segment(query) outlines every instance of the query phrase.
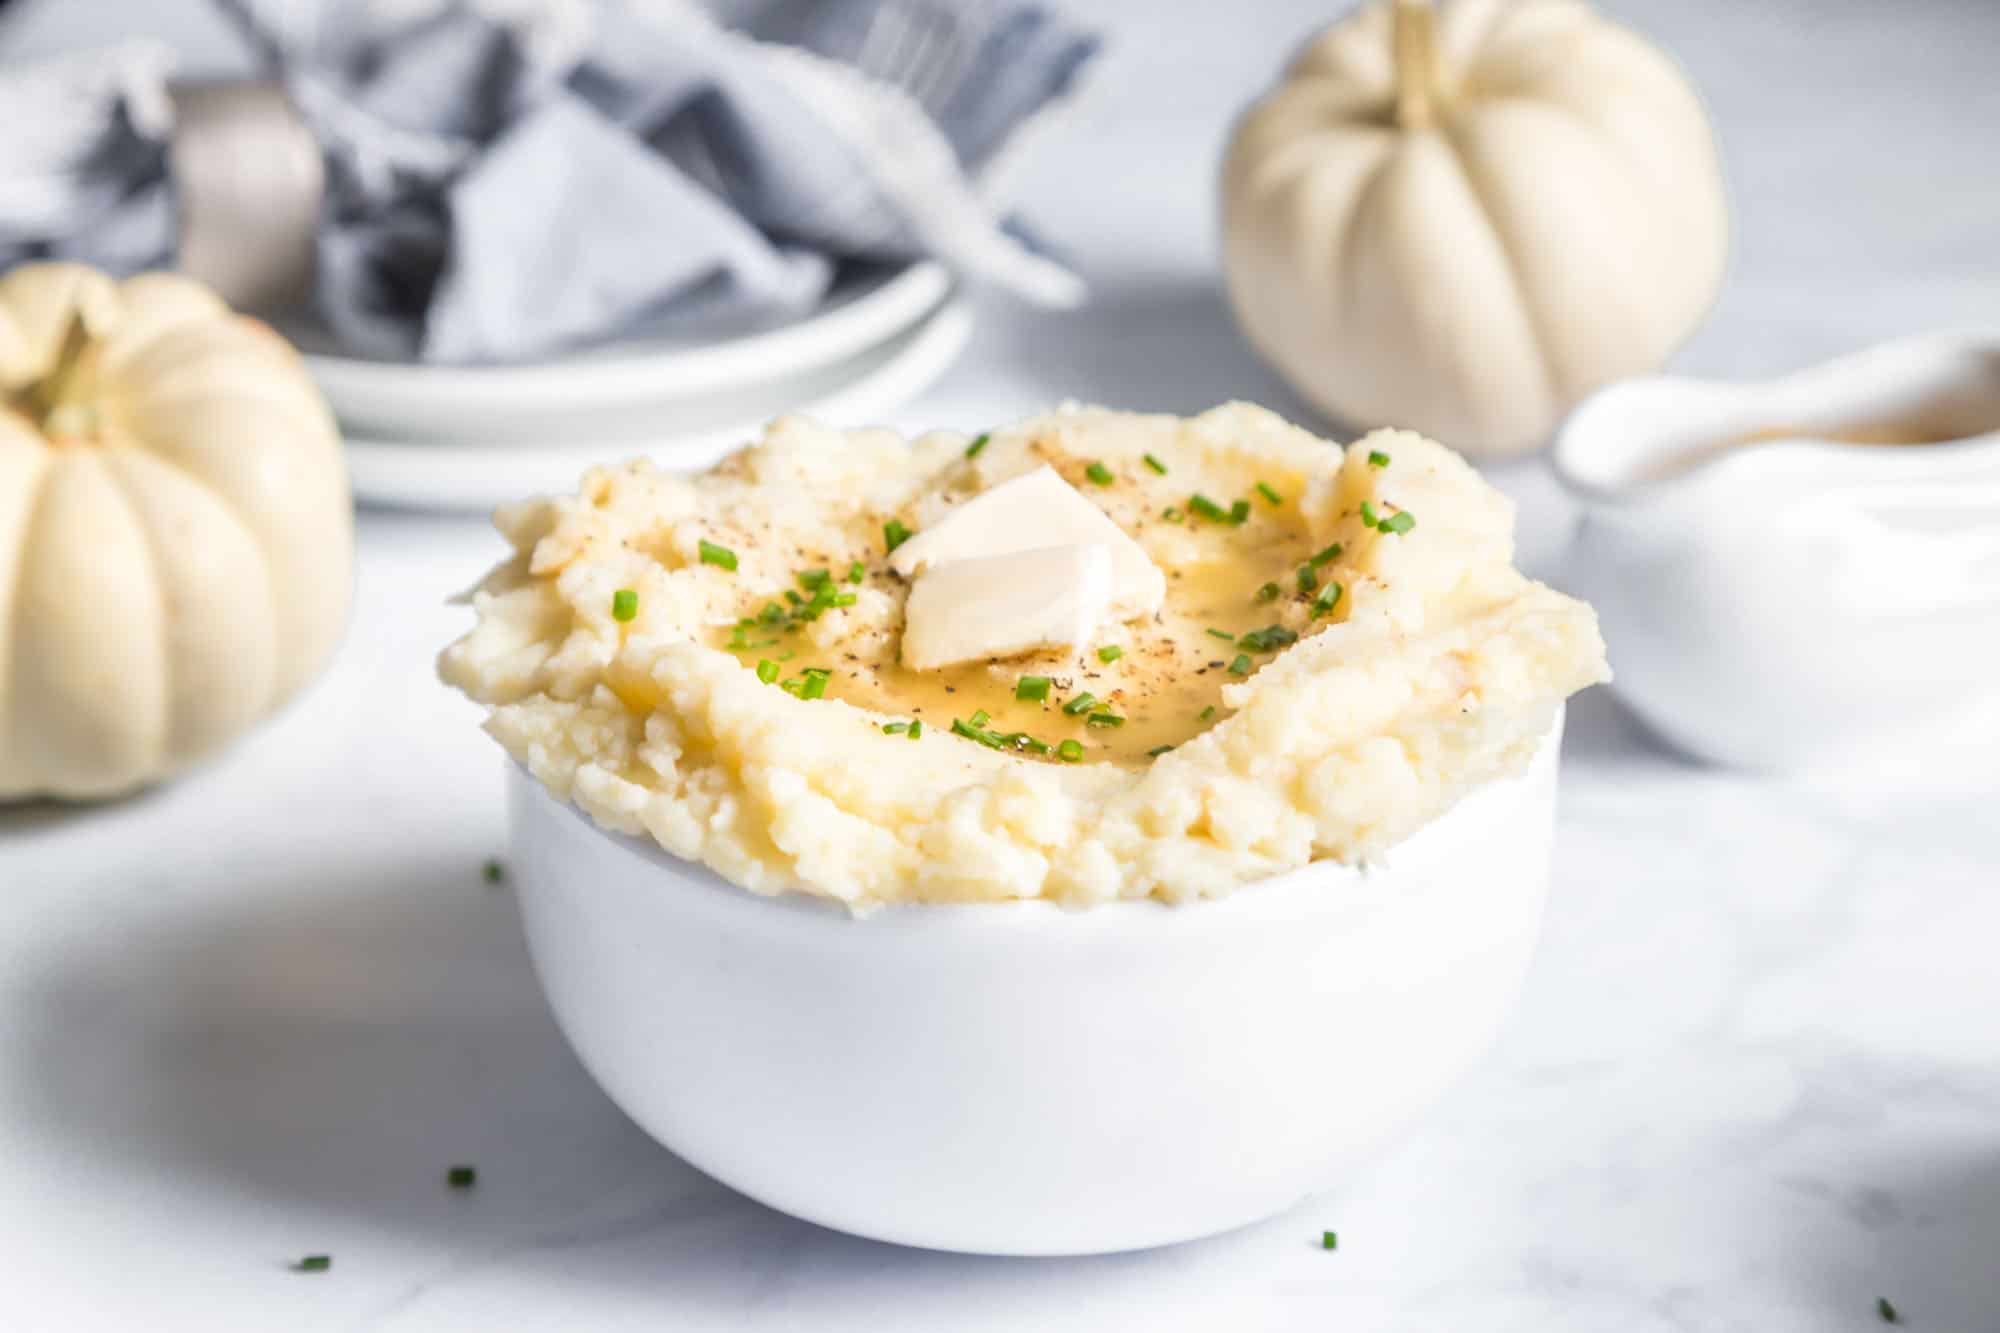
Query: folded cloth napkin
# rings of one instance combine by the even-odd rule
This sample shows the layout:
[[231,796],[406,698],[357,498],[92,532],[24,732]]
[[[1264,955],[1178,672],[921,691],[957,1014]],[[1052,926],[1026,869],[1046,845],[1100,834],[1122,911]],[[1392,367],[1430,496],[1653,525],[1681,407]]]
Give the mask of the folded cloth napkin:
[[[940,258],[966,276],[1050,305],[1078,300],[1080,282],[1001,218],[980,188],[1019,131],[1060,101],[1096,50],[1096,39],[1041,6],[1002,0],[724,0],[708,10],[674,0],[399,0],[215,0],[237,23],[320,151],[312,294],[319,316],[345,348],[368,355],[442,362],[517,361],[701,316],[801,312],[823,298],[838,261]],[[163,52],[140,45],[0,75],[0,122],[31,132],[0,137],[0,264],[57,255],[126,270],[187,259],[198,202],[174,175],[177,103]],[[234,187],[254,196],[270,182],[247,167]],[[280,217],[286,210],[241,207],[226,216]],[[231,139],[226,161],[259,161]]]

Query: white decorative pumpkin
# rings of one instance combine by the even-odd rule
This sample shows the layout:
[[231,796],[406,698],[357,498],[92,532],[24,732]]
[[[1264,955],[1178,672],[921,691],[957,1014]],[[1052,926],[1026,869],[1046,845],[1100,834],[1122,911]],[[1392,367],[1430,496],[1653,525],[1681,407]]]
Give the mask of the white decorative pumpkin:
[[1437,12],[1427,0],[1398,0],[1369,7],[1318,35],[1236,127],[1221,182],[1224,261],[1232,304],[1252,343],[1308,400],[1352,427],[1409,426],[1477,456],[1513,455],[1541,444],[1567,408],[1598,384],[1658,367],[1708,310],[1727,257],[1727,206],[1713,136],[1698,98],[1666,55],[1579,0],[1461,0]]
[[19,267],[0,278],[0,798],[107,796],[153,781],[215,751],[293,694],[329,657],[344,623],[351,585],[352,522],[348,487],[331,414],[291,347],[262,324],[235,315],[211,292],[185,277],[150,273],[118,283],[76,264]]

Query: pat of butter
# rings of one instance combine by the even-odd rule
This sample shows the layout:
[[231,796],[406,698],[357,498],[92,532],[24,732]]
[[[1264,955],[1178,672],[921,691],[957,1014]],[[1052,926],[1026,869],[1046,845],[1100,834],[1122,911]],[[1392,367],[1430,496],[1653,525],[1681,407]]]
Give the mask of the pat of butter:
[[1165,599],[1165,578],[1136,541],[1047,465],[993,487],[956,507],[944,518],[899,546],[890,558],[890,566],[905,578],[961,560],[1008,555],[1038,549],[1090,544],[1105,547],[1111,563],[1110,613],[1121,620],[1154,614]]
[[906,601],[901,661],[908,668],[925,671],[1046,649],[1071,649],[1089,643],[1106,613],[1113,583],[1112,553],[1102,544],[1071,544],[940,563],[920,574]]

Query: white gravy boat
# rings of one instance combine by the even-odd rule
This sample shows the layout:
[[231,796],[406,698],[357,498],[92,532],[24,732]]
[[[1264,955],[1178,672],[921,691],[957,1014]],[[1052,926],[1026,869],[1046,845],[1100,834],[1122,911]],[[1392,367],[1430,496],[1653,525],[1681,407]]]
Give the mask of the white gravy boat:
[[1944,760],[1977,744],[1969,719],[1986,717],[2000,701],[2000,337],[1934,336],[1890,343],[1770,382],[1735,384],[1662,377],[1630,380],[1604,389],[1581,405],[1560,430],[1552,455],[1557,476],[1584,508],[1569,564],[1569,581],[1600,613],[1623,699],[1663,737],[1697,756],[1748,767],[1785,771],[1848,765],[1890,755]]

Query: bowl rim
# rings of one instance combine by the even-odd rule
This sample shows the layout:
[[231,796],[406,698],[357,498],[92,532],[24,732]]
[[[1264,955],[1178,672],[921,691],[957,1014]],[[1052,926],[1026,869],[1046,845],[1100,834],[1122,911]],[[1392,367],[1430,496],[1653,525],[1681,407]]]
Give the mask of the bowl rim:
[[[1042,897],[955,902],[909,901],[885,903],[859,911],[833,897],[791,888],[763,894],[735,883],[704,863],[679,857],[646,836],[607,829],[572,802],[558,797],[517,760],[509,759],[509,779],[532,799],[602,840],[606,854],[642,863],[646,872],[679,880],[669,891],[696,895],[689,905],[731,912],[750,912],[771,923],[788,917],[800,923],[865,921],[877,930],[946,928],[974,923],[1024,929],[1059,920],[1067,931],[1086,928],[1084,924],[1145,921],[1153,928],[1232,920],[1293,919],[1308,911],[1323,916],[1329,907],[1358,915],[1370,913],[1395,896],[1395,886],[1459,851],[1467,827],[1484,807],[1507,796],[1530,798],[1538,781],[1555,786],[1566,717],[1566,703],[1561,703],[1521,769],[1481,781],[1373,861],[1353,863],[1324,859],[1243,884],[1223,895],[1170,902],[1153,897],[1070,905]],[[1345,881],[1346,893],[1325,893],[1329,881]],[[518,817],[510,817],[510,834],[518,835]]]

